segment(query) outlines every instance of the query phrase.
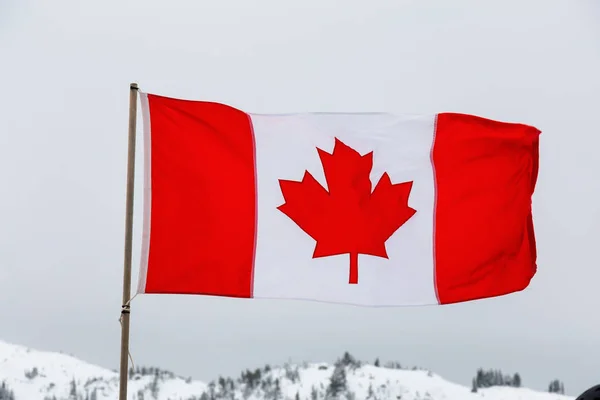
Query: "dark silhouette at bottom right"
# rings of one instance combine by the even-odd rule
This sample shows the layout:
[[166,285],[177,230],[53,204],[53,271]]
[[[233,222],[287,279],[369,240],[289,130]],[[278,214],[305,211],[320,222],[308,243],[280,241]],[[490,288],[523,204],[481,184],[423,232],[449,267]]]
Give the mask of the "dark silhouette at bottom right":
[[588,389],[576,398],[576,400],[600,400],[600,384],[599,384]]

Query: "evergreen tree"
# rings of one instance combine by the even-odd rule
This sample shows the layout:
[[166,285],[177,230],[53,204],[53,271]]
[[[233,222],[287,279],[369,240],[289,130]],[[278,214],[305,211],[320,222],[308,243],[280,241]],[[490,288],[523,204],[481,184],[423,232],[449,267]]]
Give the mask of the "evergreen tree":
[[241,382],[246,385],[249,389],[253,389],[259,386],[261,379],[262,373],[260,369],[257,369],[253,371],[247,370],[241,373]]
[[292,382],[293,383],[297,382],[300,378],[300,376],[299,371],[297,366],[292,366],[287,363],[284,366],[285,374],[286,378]]
[[327,389],[327,399],[331,398],[336,399],[339,395],[347,390],[347,385],[346,374],[344,366],[339,364],[335,367],[330,380],[329,385]]
[[380,367],[380,363],[379,358],[376,358],[375,363],[374,361],[374,366],[376,367]]
[[3,381],[0,385],[0,400],[15,400],[15,396],[13,391],[9,388],[7,384]]
[[562,382],[557,379],[556,379],[552,381],[551,381],[548,388],[548,392],[553,393],[564,394],[564,386]]
[[338,360],[335,364],[336,365],[340,364],[338,365],[347,366],[352,368],[356,368],[360,366],[360,362],[355,359],[350,353],[346,351],[342,357],[342,358]]
[[520,375],[517,373],[515,373],[513,379],[513,386],[519,388],[517,387],[521,387],[521,383],[522,384]]
[[159,371],[155,370],[153,379],[151,383],[150,384],[150,391],[153,398],[156,399],[158,398],[159,388]]
[[69,399],[76,400],[77,398],[77,388],[76,383],[74,377],[70,383]]
[[209,400],[216,400],[216,390],[215,386],[216,386],[214,381],[211,381],[208,386],[209,390],[208,394]]
[[279,378],[276,378],[274,384],[274,388],[272,394],[272,400],[280,400],[283,398],[281,389],[280,385],[280,381]]
[[39,373],[37,367],[34,367],[31,371],[27,370],[25,372],[25,376],[29,379],[33,379],[38,376]]
[[318,392],[315,386],[312,386],[311,391],[311,400],[318,400],[319,394],[318,396]]
[[375,393],[373,389],[372,383],[370,383],[368,389],[367,398],[365,399],[370,400],[377,400]]

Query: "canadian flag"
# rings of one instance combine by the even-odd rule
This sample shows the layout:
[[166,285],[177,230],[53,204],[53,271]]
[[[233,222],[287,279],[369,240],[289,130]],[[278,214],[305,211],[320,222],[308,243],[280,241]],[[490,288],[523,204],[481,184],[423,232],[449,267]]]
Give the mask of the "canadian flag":
[[536,250],[531,208],[531,200],[538,174],[538,129],[523,124],[499,122],[466,114],[400,115],[385,113],[306,113],[273,115],[251,114],[223,104],[170,98],[140,92],[143,116],[145,153],[144,218],[138,293],[198,294],[244,298],[299,299],[372,306],[447,304],[507,294],[525,289],[536,272]]

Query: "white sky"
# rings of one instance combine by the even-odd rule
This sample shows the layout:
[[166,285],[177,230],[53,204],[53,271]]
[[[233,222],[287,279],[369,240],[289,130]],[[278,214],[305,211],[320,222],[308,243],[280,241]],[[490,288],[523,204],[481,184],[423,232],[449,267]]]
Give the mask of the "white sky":
[[[242,368],[300,360],[332,361],[346,350],[367,361],[378,357],[427,367],[450,379],[468,385],[478,366],[520,373],[526,386],[542,389],[556,376],[573,396],[600,380],[600,324],[599,309],[600,183],[600,3],[594,0],[464,1],[331,1],[223,1],[217,2],[140,0],[99,2],[4,0],[0,2],[0,188],[0,339],[48,350],[62,350],[112,369],[118,366],[124,212],[128,83],[136,80],[145,91],[172,96],[225,102],[252,112],[334,111],[383,111],[414,113],[454,111],[531,124],[541,129],[541,168],[534,205],[540,271],[526,291],[511,296],[445,307],[378,309],[283,301],[255,301],[179,296],[147,296],[134,299],[132,319],[132,353],[136,364],[158,365],[202,380],[238,373]],[[135,266],[139,259],[142,198],[140,184],[136,188]],[[137,163],[137,182],[141,184],[141,151]]]

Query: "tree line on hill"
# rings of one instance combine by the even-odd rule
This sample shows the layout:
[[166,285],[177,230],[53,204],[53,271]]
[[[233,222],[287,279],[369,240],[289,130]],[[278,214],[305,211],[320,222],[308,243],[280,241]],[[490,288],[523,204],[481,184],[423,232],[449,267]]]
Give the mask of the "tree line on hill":
[[[472,380],[472,392],[476,392],[481,388],[486,388],[498,386],[522,387],[522,380],[520,374],[516,373],[512,375],[503,374],[501,370],[496,369],[484,370],[480,368],[476,371],[476,375]],[[564,394],[565,392],[563,383],[557,379],[553,379],[548,386],[548,392],[551,393]]]
[[[293,383],[300,381],[300,368],[304,368],[309,365],[295,365],[286,363],[283,367],[283,374],[273,375],[269,365],[252,370],[248,369],[242,372],[238,379],[220,377],[208,384],[208,390],[196,397],[187,400],[208,400],[233,399],[236,391],[241,390],[246,397],[256,390],[260,391],[265,400],[281,400],[283,397],[280,379],[284,379]],[[348,389],[347,375],[348,371],[356,370],[365,364],[354,357],[349,352],[345,352],[342,356],[335,361],[328,383],[311,388],[310,400],[329,399],[342,399],[355,400],[355,395]],[[472,382],[472,392],[476,392],[480,389],[497,386],[522,387],[522,379],[519,373],[505,374],[500,369],[492,369],[486,370],[478,368]],[[142,367],[138,366],[129,370],[129,375],[132,379],[136,376],[152,376],[152,380],[146,388],[149,392],[140,391],[133,396],[137,400],[157,400],[162,380],[178,377],[174,373],[155,367]],[[68,400],[97,400],[97,394],[95,389],[90,393],[81,391],[73,378],[70,384]],[[15,398],[14,392],[4,380],[0,385],[0,400],[24,400]],[[382,364],[378,358],[371,365],[391,369],[399,369],[424,370],[418,367],[407,368],[396,362],[390,362]],[[559,379],[553,379],[548,386],[549,393],[565,394],[564,384]],[[36,367],[25,371],[25,377],[30,380],[36,379],[39,373]],[[374,389],[371,385],[368,389],[367,400],[373,400],[377,399]],[[330,369],[325,364],[318,369]],[[100,378],[96,378],[87,382],[85,386]],[[46,400],[56,400],[56,397],[47,397]],[[181,378],[190,383],[191,378]],[[297,392],[296,400],[301,399]],[[432,377],[432,372],[426,372]]]
[[9,388],[7,384],[3,381],[0,385],[0,400],[15,400],[15,396],[13,391]]

